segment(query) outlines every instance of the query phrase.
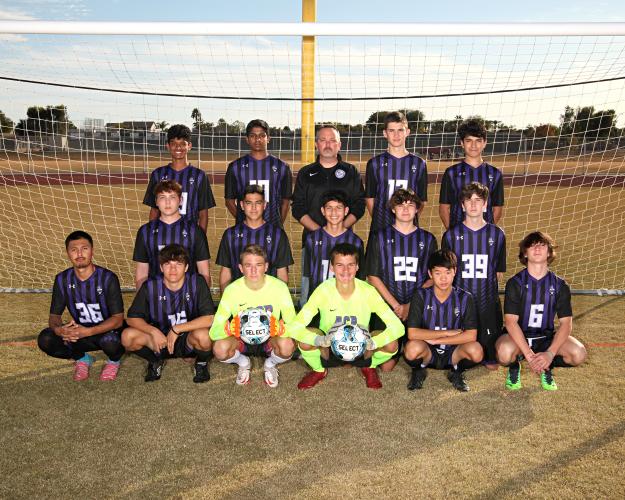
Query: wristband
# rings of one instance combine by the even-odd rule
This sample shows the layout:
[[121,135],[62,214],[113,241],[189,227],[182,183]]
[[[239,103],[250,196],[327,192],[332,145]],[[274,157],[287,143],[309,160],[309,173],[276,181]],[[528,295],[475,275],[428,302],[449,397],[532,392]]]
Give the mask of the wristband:
[[174,325],[173,327],[172,325],[171,330],[175,335],[179,336],[182,334],[178,332],[174,329]]

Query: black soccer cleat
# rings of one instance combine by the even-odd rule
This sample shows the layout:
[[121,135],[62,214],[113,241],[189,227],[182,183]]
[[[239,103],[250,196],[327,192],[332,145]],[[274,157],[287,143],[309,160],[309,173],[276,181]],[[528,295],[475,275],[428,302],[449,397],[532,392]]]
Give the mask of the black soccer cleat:
[[462,392],[467,392],[470,390],[464,379],[463,372],[458,370],[453,370],[453,369],[448,372],[447,378],[452,384],[455,389]]
[[164,362],[162,359],[157,361],[148,363],[147,372],[144,379],[145,382],[150,382],[159,380],[161,378]]
[[193,379],[193,383],[202,383],[206,382],[210,380],[210,374],[208,368],[208,362],[196,362],[194,365],[194,369],[195,373]]
[[424,382],[427,376],[427,372],[425,368],[421,367],[416,368],[412,368],[411,375],[407,387],[408,390],[413,391],[422,388]]

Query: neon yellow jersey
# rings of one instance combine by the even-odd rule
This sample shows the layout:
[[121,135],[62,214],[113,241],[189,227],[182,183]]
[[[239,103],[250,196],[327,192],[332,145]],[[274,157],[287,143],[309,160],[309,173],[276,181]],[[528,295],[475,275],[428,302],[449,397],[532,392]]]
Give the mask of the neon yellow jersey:
[[353,322],[355,317],[357,324],[368,327],[371,314],[375,312],[384,323],[386,327],[382,332],[372,338],[377,349],[400,337],[405,333],[404,327],[400,320],[389,307],[374,287],[359,279],[355,279],[355,289],[351,297],[347,301],[340,295],[336,287],[336,278],[330,278],[317,287],[297,316],[289,331],[291,337],[301,342],[313,345],[316,334],[306,328],[318,311],[320,315],[320,328],[325,334],[336,324],[342,324],[349,320]]
[[253,307],[262,307],[278,319],[282,318],[286,326],[286,336],[289,336],[288,324],[293,322],[296,315],[292,299],[287,285],[281,280],[265,274],[265,282],[262,288],[256,290],[252,290],[246,286],[244,277],[239,278],[226,287],[219,303],[209,335],[212,340],[219,340],[227,337],[224,329],[226,322],[241,311]]

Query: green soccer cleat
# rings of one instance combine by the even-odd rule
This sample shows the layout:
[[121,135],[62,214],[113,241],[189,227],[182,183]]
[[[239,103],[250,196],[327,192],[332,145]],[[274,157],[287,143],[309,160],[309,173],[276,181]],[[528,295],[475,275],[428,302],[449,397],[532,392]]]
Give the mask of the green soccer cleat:
[[558,389],[552,374],[551,370],[547,370],[541,374],[541,385],[544,390],[550,391],[554,391]]
[[517,362],[510,364],[508,368],[508,372],[505,384],[505,387],[509,390],[518,390],[522,388],[521,377],[521,367],[518,361]]

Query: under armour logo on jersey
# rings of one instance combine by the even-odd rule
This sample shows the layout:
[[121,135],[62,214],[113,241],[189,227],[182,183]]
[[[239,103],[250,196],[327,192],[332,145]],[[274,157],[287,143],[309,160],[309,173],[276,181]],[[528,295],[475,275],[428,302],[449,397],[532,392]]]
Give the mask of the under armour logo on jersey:
[[386,160],[384,161],[383,162],[381,166],[383,167],[387,167],[388,166],[388,162]]
[[454,310],[454,314],[457,318],[459,316],[460,312],[459,308],[457,306]]
[[277,172],[277,166],[273,165],[272,167],[272,171],[275,172]]
[[188,234],[186,230],[183,230],[182,234],[184,238],[186,238]]
[[426,305],[426,310],[433,310],[433,306],[431,305]]
[[267,244],[271,244],[272,240],[271,236],[269,235],[267,235],[266,240]]
[[458,173],[458,176],[465,176],[466,174],[466,172],[462,171]]
[[249,166],[249,164],[247,163],[243,163],[242,167],[244,168],[248,168]]
[[195,180],[194,178],[190,178],[189,181],[190,184],[193,185],[195,181]]
[[191,301],[190,300],[190,293],[187,292],[185,296],[187,302]]
[[388,244],[394,243],[394,238],[390,238],[392,239],[387,239],[386,242]]
[[445,352],[445,350],[444,349],[436,348],[436,350],[439,355],[443,355]]
[[421,240],[418,245],[421,250],[423,250],[425,245],[424,244]]
[[554,287],[552,286],[550,286],[549,291],[550,295],[554,295],[555,291]]
[[462,235],[457,235],[456,238],[456,240],[463,240],[464,238],[464,236]]
[[493,180],[493,175],[489,175],[488,178],[491,183]]
[[100,295],[102,294],[103,290],[99,285],[96,289],[97,294]]
[[314,246],[319,246],[323,244],[323,240],[315,240],[314,244],[316,245]]
[[488,241],[489,246],[493,246],[494,242],[493,238],[489,238]]
[[239,232],[237,232],[236,234],[235,232],[235,237],[238,238],[243,238],[244,236],[244,234]]
[[159,301],[166,301],[167,299],[166,295],[162,296],[159,295]]
[[411,167],[412,172],[415,173],[417,169],[416,165],[413,163]]
[[76,288],[76,284],[72,284],[74,283],[68,285],[69,290],[70,289],[74,289]]

